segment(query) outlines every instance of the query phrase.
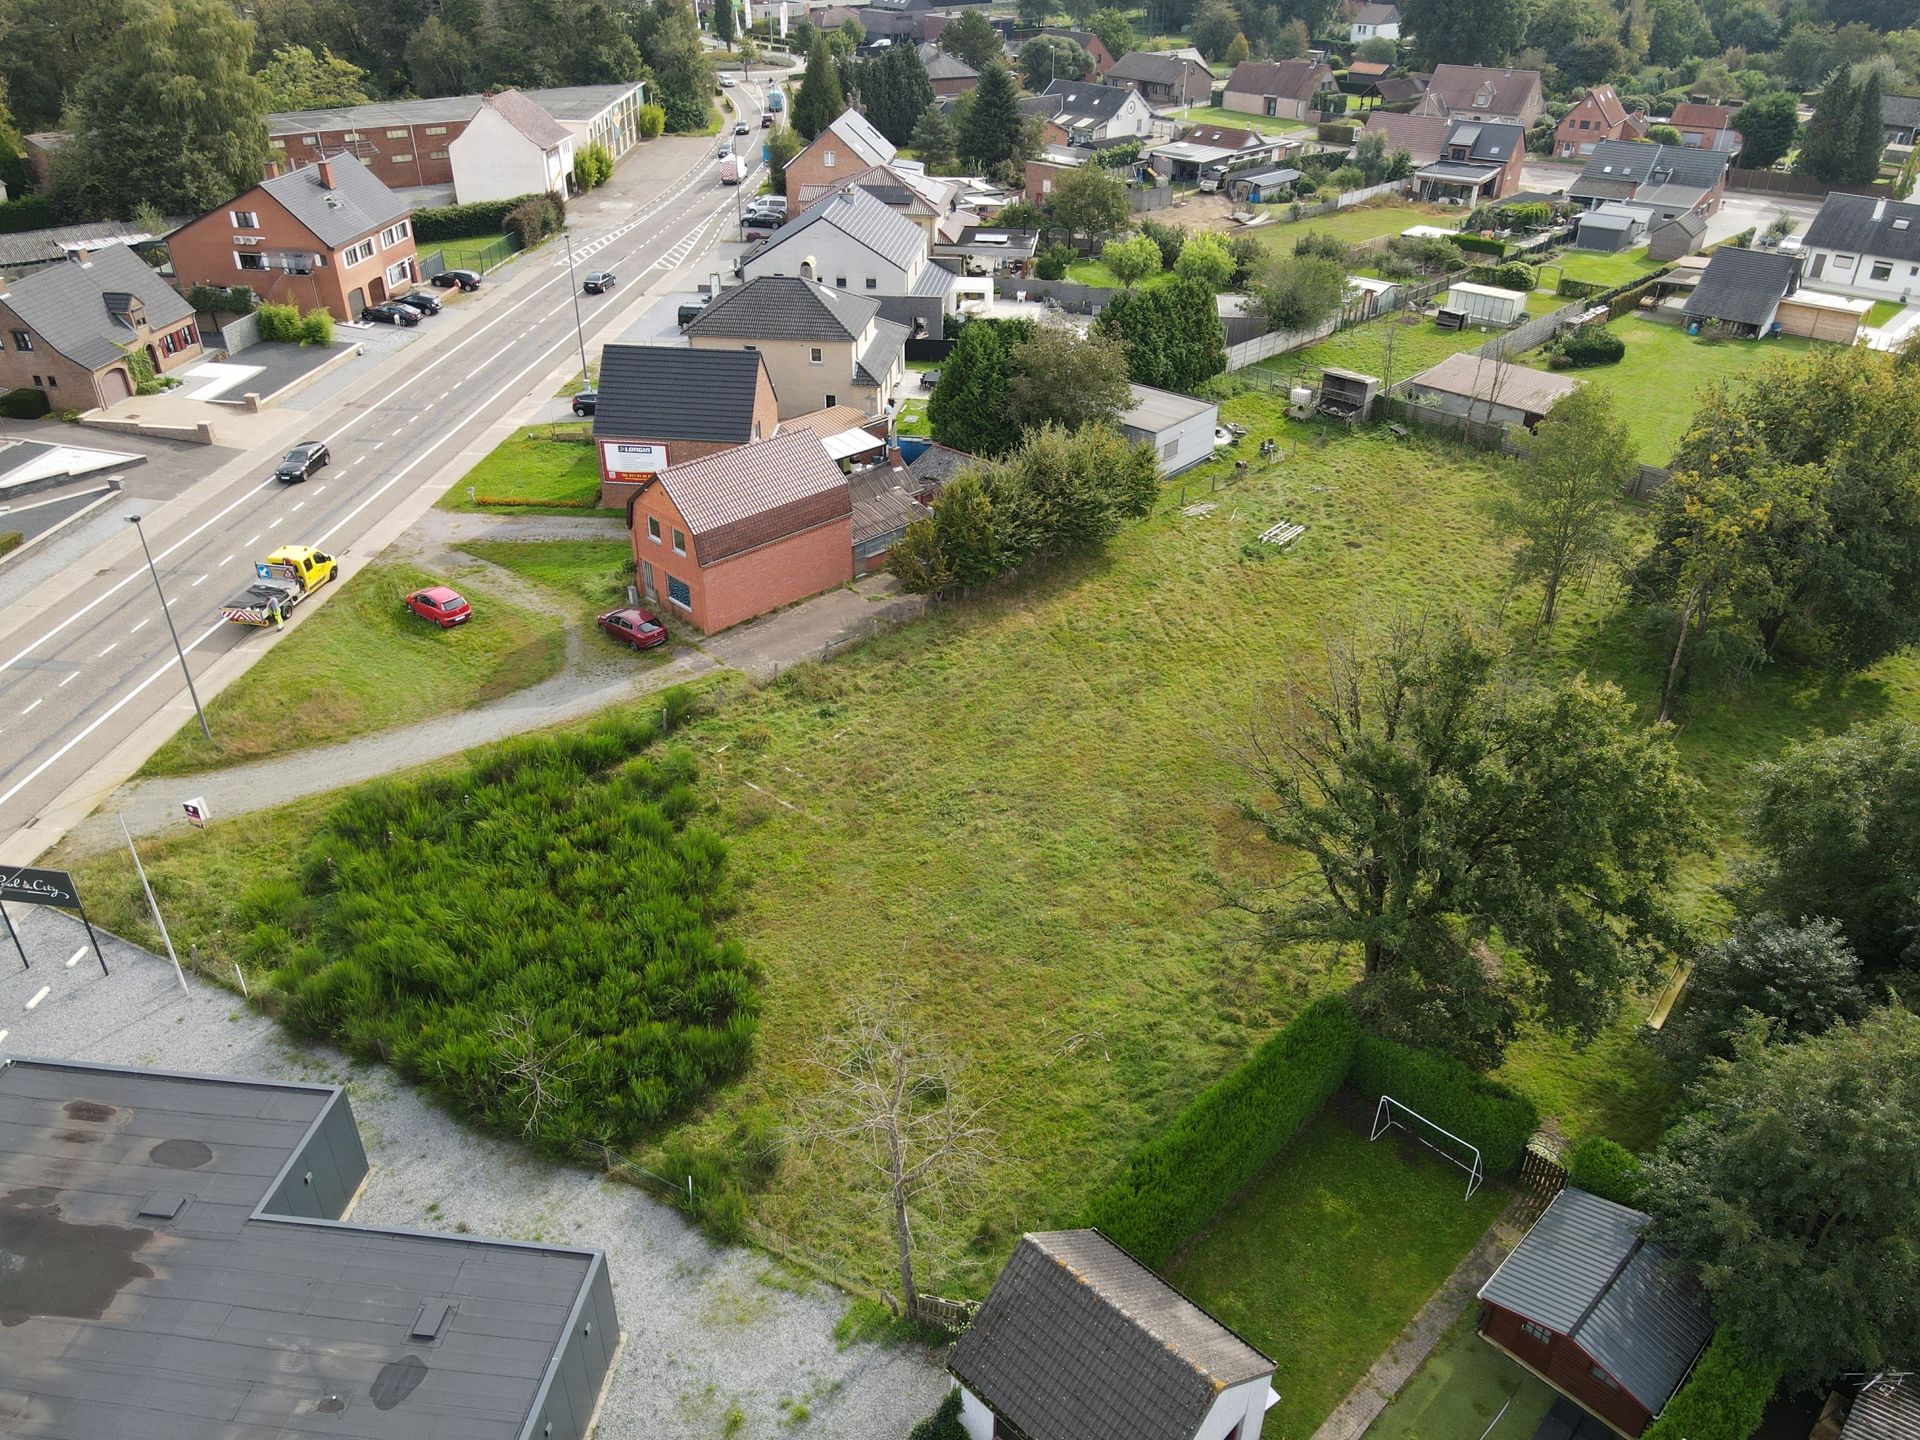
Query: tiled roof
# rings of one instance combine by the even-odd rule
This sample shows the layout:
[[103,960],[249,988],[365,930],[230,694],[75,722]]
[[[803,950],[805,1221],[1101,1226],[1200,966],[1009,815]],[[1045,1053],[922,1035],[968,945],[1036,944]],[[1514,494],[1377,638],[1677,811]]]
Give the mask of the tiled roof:
[[1270,146],[1275,142],[1271,138],[1247,129],[1206,125],[1190,126],[1179,138],[1185,142],[1226,149],[1237,150]]
[[695,538],[697,556],[702,567],[852,513],[848,480],[828,454],[819,436],[809,431],[792,432],[669,467],[660,474],[660,481]]
[[1617,127],[1625,122],[1627,113],[1613,86],[1601,84],[1590,87],[1583,102],[1590,102],[1600,115],[1603,122],[1609,128]]
[[85,262],[65,261],[39,269],[0,288],[0,301],[12,309],[52,349],[88,370],[97,370],[121,358],[121,347],[136,342],[137,334],[113,316],[107,298],[110,292],[137,297],[144,307],[149,330],[164,331],[193,319],[192,307],[128,247],[119,244],[98,251]]
[[861,336],[880,310],[878,301],[796,277],[763,276],[723,291],[685,328],[691,337],[757,340],[843,340]]
[[1389,152],[1404,150],[1416,164],[1431,163],[1442,153],[1450,122],[1443,116],[1397,114],[1376,110],[1368,118],[1364,128],[1367,133],[1385,133]]
[[[1206,74],[1206,67],[1185,58],[1162,52],[1135,50],[1121,57],[1108,71],[1107,78],[1177,86],[1183,78],[1197,71]],[[1203,93],[1197,89],[1193,92],[1197,99]],[[1210,85],[1210,73],[1206,82]]]
[[1182,1440],[1193,1435],[1222,1389],[1272,1375],[1274,1363],[1099,1233],[1085,1229],[1023,1235],[971,1326],[954,1347],[949,1367],[957,1380],[1022,1433],[1043,1440]]
[[1689,102],[1683,102],[1675,105],[1668,123],[1676,127],[1707,130],[1717,130],[1729,128],[1733,111],[1727,106]]
[[869,419],[858,407],[841,404],[810,412],[781,421],[776,428],[776,434],[787,434],[799,431],[806,431],[814,434],[822,439],[864,426]]
[[1561,375],[1497,361],[1467,353],[1455,354],[1411,378],[1410,384],[1444,393],[1514,408],[1532,414],[1546,413],[1555,402],[1578,387],[1576,382]]
[[1539,71],[1450,64],[1436,65],[1426,95],[1441,108],[1441,113],[1463,110],[1500,114],[1521,114],[1529,108],[1538,108],[1541,98],[1541,77]]
[[858,154],[868,166],[892,161],[897,153],[896,147],[858,111],[848,107],[827,128]]
[[1763,250],[1748,250],[1727,246],[1715,251],[1700,281],[1687,300],[1685,310],[1689,317],[1765,327],[1774,319],[1781,299],[1794,287],[1798,262],[1796,257]]
[[677,346],[610,344],[603,347],[593,430],[596,439],[691,441],[743,444],[752,440],[753,413],[763,364],[761,355],[754,351],[693,349]]
[[977,79],[980,71],[956,57],[935,47],[935,54],[923,62],[929,81],[944,81]]
[[928,240],[919,227],[874,196],[854,188],[824,199],[778,230],[752,258],[756,262],[784,246],[792,245],[817,224],[837,229],[901,270],[910,270],[925,257]]
[[1320,62],[1298,59],[1274,62],[1247,60],[1239,63],[1225,83],[1226,92],[1268,95],[1296,100],[1307,100],[1330,80],[1330,71]]
[[920,455],[907,463],[907,471],[921,492],[942,486],[963,471],[977,463],[975,457],[965,452],[935,443],[928,445]]
[[1457,146],[1468,146],[1470,160],[1502,166],[1524,147],[1525,132],[1520,126],[1501,122],[1479,121],[1452,121],[1444,143],[1447,150]]
[[1900,128],[1913,128],[1920,125],[1920,96],[1901,94],[1885,94],[1882,100],[1882,119],[1884,125]]
[[526,139],[542,150],[550,149],[566,141],[571,133],[539,105],[516,90],[505,90],[485,98],[483,103],[500,115]]
[[1124,85],[1107,85],[1082,81],[1068,81],[1055,79],[1040,94],[1047,99],[1057,99],[1059,103],[1058,113],[1077,118],[1104,120],[1114,117],[1136,93]]
[[1350,15],[1352,23],[1373,25],[1398,24],[1401,19],[1401,13],[1396,5],[1383,3],[1365,3],[1355,8]]
[[1720,182],[1731,158],[1724,152],[1688,147],[1604,139],[1596,144],[1576,184],[1599,180],[1626,179],[1636,184],[1669,182],[1711,188]]
[[1411,76],[1397,77],[1389,76],[1372,82],[1371,88],[1385,104],[1400,103],[1417,98],[1425,93],[1426,85],[1421,79]]
[[874,334],[866,349],[855,358],[855,383],[878,388],[884,378],[903,362],[905,346],[909,335],[908,327],[900,323],[883,319],[875,321]]
[[1920,204],[1880,200],[1870,196],[1830,193],[1803,236],[1803,247],[1825,249],[1909,262],[1920,262]]
[[262,181],[259,186],[330,249],[338,248],[407,216],[411,208],[353,155],[341,153],[326,160],[333,178],[332,189],[323,184],[318,162]]

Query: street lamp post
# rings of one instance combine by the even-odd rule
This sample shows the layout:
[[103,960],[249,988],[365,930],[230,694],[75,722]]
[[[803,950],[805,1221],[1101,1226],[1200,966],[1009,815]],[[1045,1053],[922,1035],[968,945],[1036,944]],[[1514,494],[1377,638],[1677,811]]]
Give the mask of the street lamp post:
[[140,515],[127,516],[139,535],[145,557],[162,605],[162,609],[203,734],[208,741],[212,740],[210,729],[195,688],[184,650],[181,646],[168,603],[148,545],[145,538]]
[[580,306],[580,289],[575,273],[574,253],[569,230],[563,228],[563,244],[566,249],[570,282],[573,294],[573,307],[576,323],[576,334],[581,364],[581,382],[583,386],[588,384],[589,376]]

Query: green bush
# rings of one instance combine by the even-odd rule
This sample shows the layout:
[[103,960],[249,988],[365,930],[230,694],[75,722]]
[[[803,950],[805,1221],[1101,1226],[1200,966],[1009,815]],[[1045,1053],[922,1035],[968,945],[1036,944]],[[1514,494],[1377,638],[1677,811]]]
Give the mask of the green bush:
[[637,115],[637,128],[642,139],[656,139],[664,132],[667,120],[666,110],[661,106],[654,104],[647,104],[640,106]]
[[968,1440],[968,1435],[960,1419],[962,1404],[960,1391],[956,1388],[950,1390],[933,1413],[914,1426],[907,1440]]
[[1246,1063],[1202,1092],[1158,1135],[1132,1154],[1118,1177],[1092,1199],[1086,1220],[1148,1266],[1159,1266],[1251,1179],[1325,1102],[1347,1073],[1361,1034],[1346,1000],[1331,996],[1312,1005],[1256,1050]]
[[268,967],[289,1028],[367,1058],[381,1058],[466,1119],[526,1138],[548,1155],[576,1159],[584,1143],[622,1146],[687,1109],[746,1066],[757,1026],[757,973],[738,945],[716,933],[728,907],[724,841],[700,824],[693,757],[661,745],[653,715],[612,714],[566,736],[517,739],[487,748],[455,770],[415,779],[380,781],[348,792],[304,845],[293,878],[256,881],[239,897],[242,943],[253,963]]
[[301,320],[297,307],[291,304],[267,303],[259,306],[255,312],[260,340],[299,344],[302,334]]
[[1568,1184],[1622,1205],[1637,1207],[1641,1185],[1639,1157],[1609,1138],[1595,1135],[1582,1138],[1571,1147],[1567,1158]]
[[1722,243],[1733,248],[1745,249],[1750,248],[1756,234],[1756,227],[1750,227],[1734,235]]
[[1560,298],[1573,299],[1584,299],[1600,293],[1607,288],[1604,284],[1579,280],[1563,276],[1557,283],[1556,293]]
[[0,201],[0,233],[17,233],[53,227],[59,222],[52,204],[43,196],[26,196],[17,199]]
[[1617,362],[1625,355],[1624,341],[1604,324],[1586,324],[1563,329],[1548,347],[1549,365],[1554,369],[1584,368]]
[[557,195],[549,193],[526,198],[507,213],[502,222],[503,228],[517,239],[522,249],[530,249],[561,229],[565,219],[564,203]]
[[1358,128],[1350,122],[1320,122],[1317,127],[1317,140],[1336,144],[1349,145],[1354,143]]
[[19,531],[0,532],[0,556],[3,556],[20,547],[24,542],[24,533]]
[[317,308],[308,312],[301,320],[299,342],[303,345],[330,346],[334,336],[334,324],[332,315],[324,309]]
[[1492,1177],[1514,1172],[1540,1119],[1533,1104],[1513,1090],[1476,1072],[1455,1059],[1365,1034],[1359,1039],[1349,1084],[1371,1102],[1385,1094],[1418,1112],[1423,1117],[1480,1149],[1485,1172]]
[[1293,247],[1293,255],[1300,257],[1313,257],[1329,259],[1344,265],[1349,263],[1351,250],[1347,244],[1329,233],[1316,230],[1309,230],[1296,238]]
[[1055,244],[1049,246],[1038,255],[1035,264],[1035,272],[1039,279],[1054,281],[1063,279],[1067,269],[1075,257],[1072,249],[1062,244]]
[[538,199],[538,195],[526,195],[503,200],[485,201],[442,207],[433,207],[415,210],[412,217],[416,242],[424,244],[492,234],[503,230],[506,215],[517,206],[530,199]]
[[1490,283],[1496,287],[1515,291],[1530,292],[1534,289],[1537,277],[1534,268],[1520,261],[1509,261],[1494,267],[1491,272]]
[[1776,1386],[1780,1365],[1758,1360],[1742,1351],[1724,1330],[1717,1332],[1691,1373],[1644,1435],[1642,1440],[1748,1440],[1759,1427],[1766,1406]]
[[49,397],[42,391],[36,388],[22,387],[0,394],[0,417],[12,419],[36,419],[47,415],[50,409]]
[[1506,249],[1506,243],[1494,237],[1461,232],[1451,236],[1452,242],[1462,250],[1499,256],[1504,256]]
[[187,297],[195,312],[212,315],[222,314],[243,316],[252,312],[256,306],[257,298],[252,290],[244,286],[223,287],[198,284],[190,289]]

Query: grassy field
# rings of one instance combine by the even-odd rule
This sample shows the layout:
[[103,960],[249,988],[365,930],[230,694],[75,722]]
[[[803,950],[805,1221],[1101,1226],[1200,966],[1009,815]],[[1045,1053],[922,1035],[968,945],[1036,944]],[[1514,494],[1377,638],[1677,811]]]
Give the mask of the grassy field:
[[1491,336],[1478,330],[1443,331],[1430,320],[1403,313],[1351,327],[1315,344],[1258,363],[1249,370],[1286,377],[1319,367],[1334,366],[1397,381],[1427,368],[1451,354],[1480,345]]
[[1567,249],[1541,269],[1549,279],[1548,288],[1558,281],[1553,272],[1556,267],[1564,278],[1608,286],[1619,285],[1663,268],[1661,263],[1648,260],[1645,248],[1610,253]]
[[[1439,1437],[1458,1437],[1463,1440],[1529,1440],[1557,1398],[1555,1393],[1477,1336],[1477,1307],[1470,1306],[1393,1401],[1366,1432],[1368,1440],[1435,1440]],[[1487,1433],[1497,1416],[1499,1425]]]
[[[369,565],[206,706],[213,742],[204,740],[196,722],[184,727],[146,762],[142,775],[189,773],[335,742],[465,709],[536,683],[556,673],[564,657],[562,626],[553,615],[530,612],[501,598],[477,566],[437,576],[397,562]],[[475,617],[463,625],[444,631],[401,607],[400,596],[433,583],[451,583],[473,604]]]
[[1884,325],[1906,308],[1901,302],[1889,300],[1879,300],[1874,303],[1863,322],[1866,327],[1876,328]]
[[[1095,287],[1116,289],[1122,288],[1119,280],[1101,260],[1077,260],[1068,266],[1064,278],[1070,281]],[[1135,288],[1144,290],[1171,283],[1176,277],[1173,272],[1164,270],[1137,283]]]
[[[625,602],[627,585],[632,581],[632,548],[624,535],[605,540],[469,541],[458,547],[467,553],[512,572],[562,597],[580,620],[591,621],[607,609]],[[665,648],[647,653],[664,656]]]
[[[1687,335],[1681,327],[1631,314],[1612,323],[1611,329],[1626,343],[1626,355],[1616,364],[1575,371],[1580,379],[1609,391],[1634,437],[1642,463],[1665,466],[1691,418],[1700,388],[1744,374],[1778,354],[1803,352],[1812,342],[1796,336],[1757,341],[1704,339]],[[1529,364],[1542,365],[1538,351],[1525,358]]]
[[504,231],[432,243],[422,242],[422,254],[437,250],[444,256],[446,268],[482,270],[500,263],[513,253],[511,238]]
[[[589,421],[526,426],[504,440],[437,501],[438,508],[475,513],[498,513],[503,509],[525,513],[576,513],[593,508],[598,496],[600,474]],[[479,504],[484,498],[514,502],[508,506]]]
[[[1306,1440],[1476,1242],[1507,1200],[1505,1188],[1490,1185],[1463,1203],[1464,1173],[1414,1146],[1387,1139],[1374,1143],[1330,1112],[1321,1113],[1166,1272],[1172,1282],[1277,1363],[1273,1384],[1282,1401],[1269,1412],[1261,1435],[1278,1440]],[[1475,1431],[1432,1431],[1471,1440]]]
[[[1370,202],[1343,210],[1295,221],[1288,221],[1256,231],[1271,246],[1284,246],[1289,252],[1298,236],[1308,231],[1319,231],[1351,244],[1385,235],[1395,235],[1411,226],[1425,224],[1455,230],[1463,214],[1457,209],[1386,200]],[[1284,216],[1285,206],[1275,212]]]
[[1278,134],[1310,129],[1304,122],[1229,110],[1219,107],[1198,105],[1180,112],[1182,118],[1190,123],[1202,125],[1208,124],[1254,130],[1264,133]]

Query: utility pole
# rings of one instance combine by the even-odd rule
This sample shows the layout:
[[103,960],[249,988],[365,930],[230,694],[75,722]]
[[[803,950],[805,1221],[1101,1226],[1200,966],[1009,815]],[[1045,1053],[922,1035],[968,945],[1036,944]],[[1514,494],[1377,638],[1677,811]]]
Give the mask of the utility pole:
[[162,613],[166,621],[204,737],[211,743],[212,738],[209,726],[195,688],[188,663],[149,547],[145,539],[140,515],[126,517],[136,528],[162,607]]
[[573,301],[573,309],[576,322],[576,333],[581,365],[581,384],[587,386],[590,380],[579,301],[580,289],[575,272],[574,251],[571,243],[570,230],[563,227],[563,244],[566,250]]

